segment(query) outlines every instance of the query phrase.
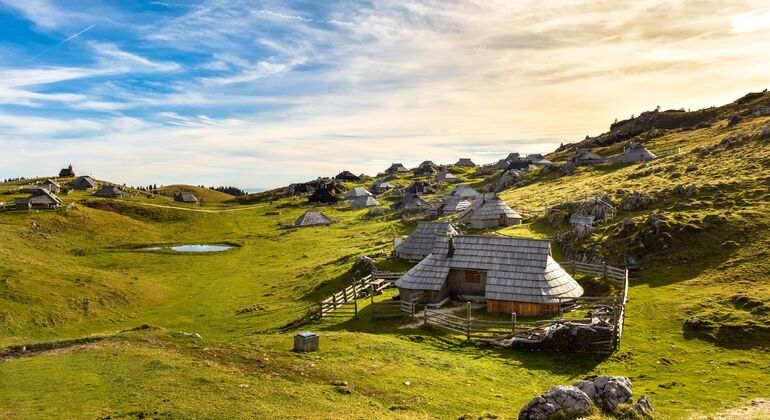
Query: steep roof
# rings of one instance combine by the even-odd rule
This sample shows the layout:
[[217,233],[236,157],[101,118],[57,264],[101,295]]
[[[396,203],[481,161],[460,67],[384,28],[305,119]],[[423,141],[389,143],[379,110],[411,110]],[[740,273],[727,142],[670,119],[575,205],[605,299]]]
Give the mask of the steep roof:
[[454,196],[462,198],[467,198],[474,199],[478,197],[481,197],[481,193],[480,193],[471,187],[465,184],[461,184],[456,186],[449,192],[447,196]]
[[436,177],[436,181],[440,183],[445,182],[458,182],[461,180],[453,174],[447,171],[442,170],[437,173]]
[[635,142],[631,142],[626,146],[625,145],[624,150],[618,160],[622,162],[641,162],[651,160],[656,158],[657,156],[639,143]]
[[45,189],[38,190],[32,195],[26,198],[16,199],[15,202],[18,203],[42,204],[46,205],[51,204],[60,205],[63,201],[59,197],[49,191]]
[[67,167],[69,168],[64,168],[60,170],[59,177],[65,178],[74,177],[75,177],[75,173],[73,169],[71,164]]
[[370,196],[360,196],[355,198],[351,203],[350,207],[356,209],[368,207],[378,206],[381,204],[376,199],[369,195]]
[[402,164],[400,163],[392,163],[390,167],[389,168],[385,170],[385,173],[393,174],[394,173],[405,173],[410,171]]
[[323,225],[327,225],[332,223],[332,220],[320,211],[307,211],[301,215],[295,222],[295,227],[303,227]]
[[347,199],[353,199],[358,197],[362,197],[371,196],[372,194],[363,187],[359,186],[351,189],[345,194],[344,198]]
[[477,165],[469,158],[460,158],[457,163],[456,162],[454,166],[461,166],[474,167]]
[[334,177],[337,179],[348,181],[360,181],[360,177],[347,170],[344,170]]
[[74,188],[79,189],[93,189],[97,187],[97,184],[95,180],[88,176],[81,176],[78,177],[70,183]]
[[[467,235],[452,237],[437,237],[432,253],[401,277],[395,284],[400,288],[423,290],[440,290],[444,284],[451,269],[486,271],[485,299],[537,303],[557,303],[557,297],[577,298],[583,294],[583,289],[550,255],[550,243],[546,240],[522,238]],[[449,257],[450,239],[454,250]]]
[[336,195],[336,190],[331,190],[327,188],[319,188],[313,192],[313,194],[309,197],[308,201],[312,203],[334,203],[340,200]]
[[572,162],[598,162],[604,160],[601,156],[591,151],[591,149],[585,148],[578,148],[575,153],[575,155],[569,160]]
[[112,185],[106,185],[94,193],[95,196],[104,197],[116,197],[123,196],[124,192],[116,186]]
[[505,214],[510,219],[523,219],[520,215],[512,209],[494,193],[484,194],[481,199],[477,199],[469,208],[464,211],[460,218],[463,222],[473,220],[490,220],[499,219],[501,215]]
[[438,236],[450,234],[457,235],[461,233],[450,223],[446,222],[419,222],[417,226],[401,244],[395,249],[396,255],[400,257],[411,256],[416,256],[423,258],[429,255],[433,250],[436,240]]
[[456,213],[464,211],[472,205],[472,202],[457,196],[446,196],[443,203],[439,204],[436,208],[437,213],[440,215],[447,215]]
[[399,211],[409,211],[424,210],[428,210],[432,208],[431,204],[416,195],[412,194],[406,194],[391,206],[391,209]]
[[414,181],[411,185],[407,187],[405,191],[408,193],[417,194],[431,194],[436,193],[436,189],[427,182],[425,181]]
[[174,200],[178,202],[193,203],[197,203],[198,199],[192,192],[188,191],[180,191],[174,198]]

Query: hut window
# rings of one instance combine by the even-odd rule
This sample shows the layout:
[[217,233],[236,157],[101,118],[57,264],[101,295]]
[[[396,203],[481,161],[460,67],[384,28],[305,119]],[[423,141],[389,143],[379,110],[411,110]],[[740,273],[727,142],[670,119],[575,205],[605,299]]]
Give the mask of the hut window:
[[480,283],[481,281],[481,277],[480,272],[474,271],[466,271],[465,274],[465,281],[468,283]]

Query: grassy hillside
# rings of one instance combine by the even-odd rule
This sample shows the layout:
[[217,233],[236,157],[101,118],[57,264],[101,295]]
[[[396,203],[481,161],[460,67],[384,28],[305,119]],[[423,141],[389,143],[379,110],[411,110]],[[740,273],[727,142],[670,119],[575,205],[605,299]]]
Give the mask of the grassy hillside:
[[[36,212],[0,211],[0,352],[8,356],[0,365],[0,418],[275,418],[447,418],[491,416],[514,418],[523,404],[550,387],[601,374],[628,375],[634,381],[635,395],[650,395],[662,419],[741,413],[752,399],[770,396],[770,297],[767,229],[770,224],[770,145],[763,131],[770,123],[770,116],[751,114],[767,100],[767,94],[707,115],[680,116],[686,127],[669,122],[653,137],[646,130],[628,138],[628,127],[642,122],[624,122],[602,137],[597,152],[606,156],[619,152],[623,141],[633,137],[655,152],[680,147],[680,153],[642,164],[612,164],[583,168],[567,174],[557,170],[538,173],[501,195],[512,207],[530,210],[531,217],[548,206],[606,193],[620,210],[618,216],[586,238],[555,243],[555,254],[574,252],[620,264],[632,257],[640,266],[632,281],[622,348],[611,356],[533,353],[482,348],[464,344],[459,337],[422,327],[406,327],[395,321],[371,321],[368,301],[362,301],[360,318],[325,321],[304,327],[321,333],[321,351],[301,355],[290,351],[293,331],[279,328],[306,313],[319,299],[351,282],[349,270],[356,256],[390,251],[393,237],[406,234],[416,225],[393,214],[370,215],[367,210],[350,210],[346,205],[310,206],[303,197],[280,198],[275,191],[240,198],[237,204],[224,199],[210,209],[177,209],[169,198],[134,196],[119,200],[100,200],[80,191],[64,198],[71,208]],[[569,229],[564,221],[541,218],[525,225],[499,229],[500,234],[550,238]],[[223,253],[189,254],[140,250],[149,246],[227,242],[235,247]],[[303,211],[318,208],[336,221],[329,227],[295,229],[290,225]],[[621,202],[636,191],[653,200],[641,208],[622,210]],[[459,175],[480,188],[488,175],[462,169]],[[0,197],[12,197],[10,184],[0,184]],[[558,162],[570,154],[569,147],[550,156]],[[702,321],[699,329],[683,327],[693,317]],[[406,186],[413,177],[401,175],[392,182]],[[633,227],[622,227],[625,218],[635,221]],[[386,207],[395,199],[387,196],[381,200]],[[749,112],[738,120],[730,118],[736,113]]]
[[160,187],[155,191],[157,194],[172,198],[177,195],[182,191],[187,191],[191,192],[200,200],[202,200],[206,203],[222,203],[234,200],[234,196],[218,191],[202,187],[187,185],[170,185],[166,186]]

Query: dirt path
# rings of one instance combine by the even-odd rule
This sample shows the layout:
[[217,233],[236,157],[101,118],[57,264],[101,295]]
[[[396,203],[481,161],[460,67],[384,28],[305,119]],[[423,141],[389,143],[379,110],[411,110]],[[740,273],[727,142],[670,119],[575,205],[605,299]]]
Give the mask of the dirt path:
[[170,205],[162,205],[137,201],[130,203],[146,206],[160,208],[164,208],[177,210],[197,212],[208,213],[221,213],[254,209],[264,207],[266,204],[260,204],[244,207],[240,207],[225,209],[214,210],[208,209],[198,209],[182,207],[178,207]]

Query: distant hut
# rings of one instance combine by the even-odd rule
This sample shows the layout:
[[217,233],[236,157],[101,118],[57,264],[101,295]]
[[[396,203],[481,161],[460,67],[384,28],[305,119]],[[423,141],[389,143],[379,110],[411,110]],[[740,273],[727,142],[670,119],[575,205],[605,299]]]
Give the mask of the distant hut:
[[59,177],[62,178],[73,178],[76,176],[71,164],[66,168],[64,168],[60,170]]
[[124,196],[124,192],[116,186],[112,185],[105,185],[100,189],[93,194],[98,197],[109,198],[120,198]]
[[181,191],[174,197],[174,201],[178,202],[189,203],[198,203],[199,201],[198,199],[192,192],[188,191]]
[[345,200],[350,200],[355,199],[359,197],[363,197],[372,196],[372,193],[368,191],[363,187],[358,186],[353,188],[347,192],[344,196]]
[[409,170],[400,163],[392,163],[392,164],[389,168],[385,170],[385,173],[390,174],[398,174],[409,173]]
[[595,220],[595,215],[573,213],[570,218],[570,223],[573,227],[584,226],[592,226]]
[[456,196],[446,196],[443,202],[436,207],[435,210],[437,216],[446,216],[462,212],[469,208],[472,204],[472,202],[466,199],[461,198]]
[[379,195],[389,191],[396,187],[388,181],[384,180],[379,180],[370,185],[370,191],[375,194]]
[[375,199],[374,197],[370,196],[359,196],[351,201],[350,207],[354,209],[359,209],[369,207],[379,206],[380,202]]
[[604,158],[593,152],[588,148],[578,148],[573,156],[569,160],[569,162],[575,165],[587,165],[596,164],[604,162]]
[[331,219],[321,212],[319,211],[305,211],[295,222],[295,227],[304,227],[315,226],[328,225],[334,222]]
[[453,165],[455,166],[468,167],[476,167],[477,165],[469,158],[461,158]]
[[61,189],[61,185],[57,182],[54,181],[50,179],[46,179],[46,180],[40,183],[39,185],[40,187],[45,189],[52,193],[57,194],[59,193]]
[[360,182],[362,178],[358,176],[349,171],[345,170],[344,170],[334,177],[334,179],[336,179],[348,182]]
[[431,204],[416,195],[407,193],[401,198],[392,205],[391,208],[393,210],[407,212],[417,212],[428,211],[432,209]]
[[339,201],[339,193],[337,189],[331,186],[324,185],[320,188],[316,189],[313,193],[309,198],[308,201],[312,203],[317,203],[326,204],[335,203]]
[[481,199],[477,199],[473,204],[460,215],[459,220],[460,223],[466,224],[475,229],[484,229],[501,226],[517,225],[522,223],[523,218],[496,195],[496,194],[483,194]]
[[437,165],[431,161],[424,161],[416,168],[412,171],[416,175],[429,175],[437,172]]
[[45,189],[39,189],[31,197],[16,199],[14,200],[15,208],[19,210],[44,209],[53,209],[58,207],[62,204],[62,200],[58,198],[55,194]]
[[497,236],[464,235],[460,236],[438,236],[431,254],[407,272],[396,283],[402,301],[421,303],[438,303],[448,298],[469,299],[482,299],[486,301],[488,313],[515,313],[520,316],[540,316],[558,313],[560,304],[583,295],[583,289],[551,256],[550,243],[546,240]]
[[615,161],[629,163],[641,162],[645,162],[657,158],[657,156],[642,145],[637,142],[629,142],[624,148],[623,153]]
[[507,169],[511,162],[505,159],[500,159],[499,161],[491,165],[492,170],[493,169]]
[[456,186],[449,192],[448,196],[458,197],[462,199],[470,199],[472,200],[481,197],[481,193],[480,193],[471,187],[465,184],[461,184]]
[[419,195],[434,194],[438,191],[431,184],[425,181],[414,181],[411,185],[406,188],[405,192],[407,193]]
[[460,182],[461,180],[453,174],[445,170],[444,170],[437,172],[436,178],[436,182],[440,184],[445,183],[453,183]]
[[79,176],[69,184],[75,189],[80,190],[95,190],[98,186],[95,180],[88,176]]
[[437,237],[441,235],[445,236],[449,234],[456,235],[461,234],[450,222],[419,222],[415,230],[410,233],[408,237],[395,248],[394,253],[397,258],[403,259],[409,261],[419,261],[425,258],[433,251]]

